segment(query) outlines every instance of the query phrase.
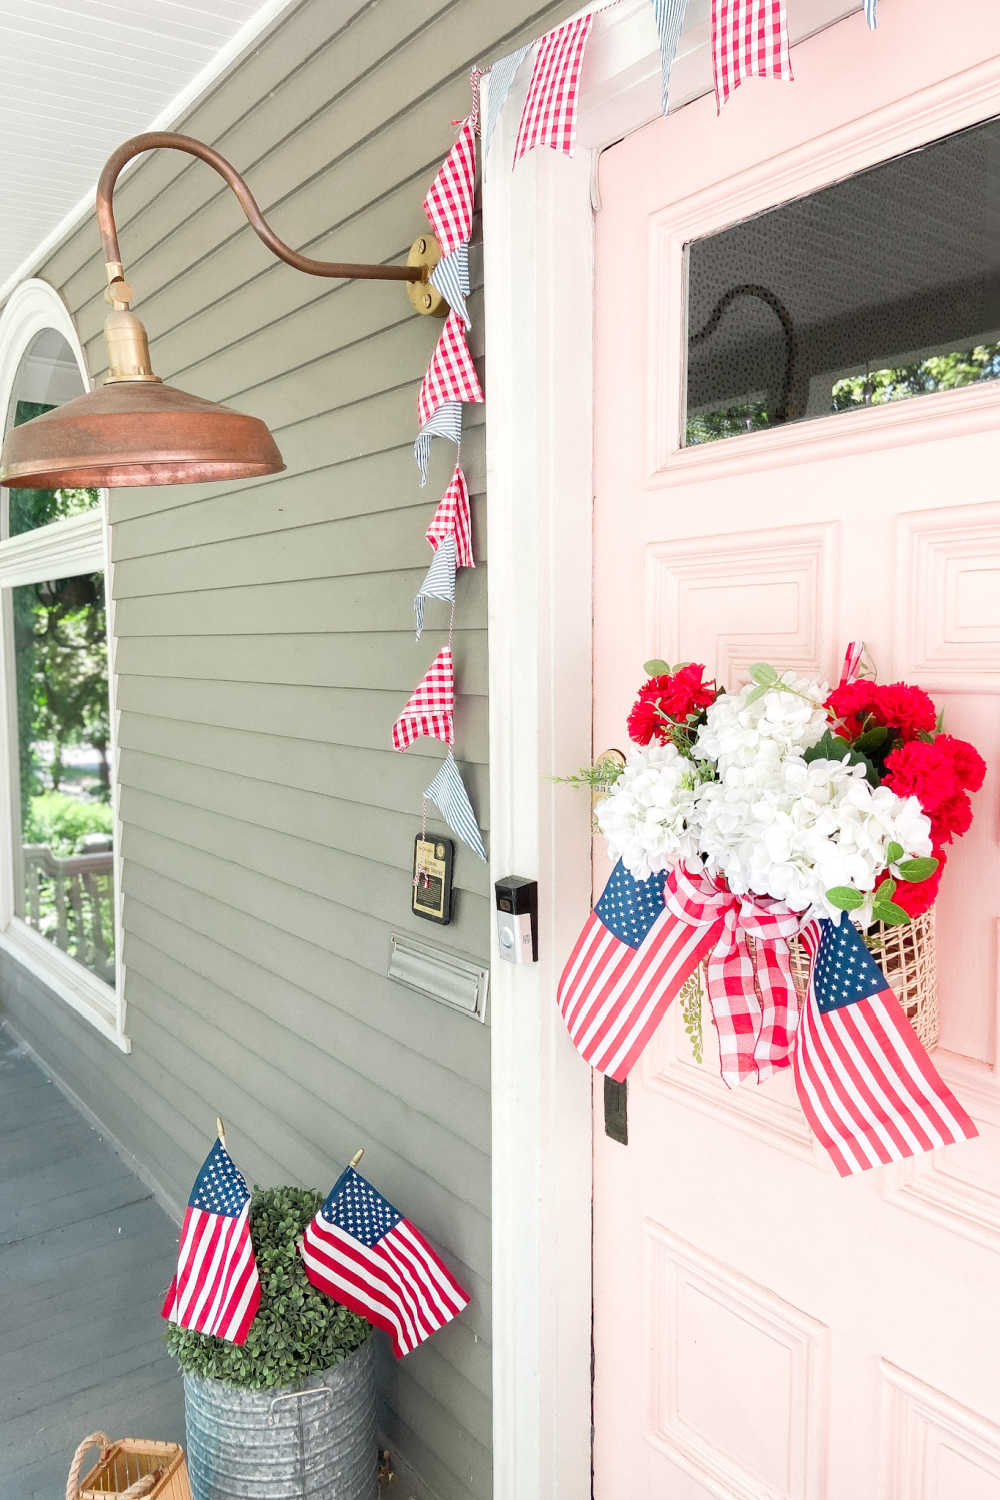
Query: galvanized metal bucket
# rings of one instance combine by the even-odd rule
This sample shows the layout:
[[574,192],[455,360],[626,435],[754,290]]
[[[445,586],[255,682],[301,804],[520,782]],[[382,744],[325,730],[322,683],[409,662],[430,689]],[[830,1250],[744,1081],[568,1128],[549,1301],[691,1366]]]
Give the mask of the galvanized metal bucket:
[[374,1339],[370,1339],[339,1366],[311,1377],[302,1387],[249,1392],[219,1381],[192,1375],[184,1376],[188,1467],[194,1500],[345,1500],[377,1500],[377,1446],[375,1416]]

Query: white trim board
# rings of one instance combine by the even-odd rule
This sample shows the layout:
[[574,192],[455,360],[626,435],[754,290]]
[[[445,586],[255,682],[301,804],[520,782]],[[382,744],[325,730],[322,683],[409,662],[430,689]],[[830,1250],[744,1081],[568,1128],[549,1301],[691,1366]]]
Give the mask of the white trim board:
[[[591,1494],[591,1278],[592,1128],[591,1078],[566,1037],[554,1000],[558,971],[590,906],[590,820],[578,796],[551,781],[591,759],[592,681],[593,213],[598,152],[659,115],[659,53],[649,0],[624,0],[596,16],[581,81],[577,154],[572,161],[540,147],[511,169],[514,141],[530,70],[526,61],[496,126],[483,183],[486,341],[489,352],[487,419],[490,692],[491,864],[494,879],[513,873],[539,881],[539,963],[528,968],[503,963],[494,948],[492,978],[493,1423],[495,1500],[583,1500]],[[693,0],[671,78],[672,111],[713,89],[707,4]],[[789,23],[793,44],[860,8],[857,0],[801,0]]]
[[[65,577],[84,571],[104,571],[105,577],[111,741],[110,749],[114,840],[114,904],[116,983],[113,989],[59,950],[15,916],[12,863],[0,856],[0,946],[124,1053],[132,1046],[125,1032],[125,968],[123,954],[122,830],[118,804],[118,718],[116,704],[116,636],[114,626],[114,588],[106,494],[102,492],[100,508],[0,543],[0,587],[9,588],[37,579],[43,564],[46,576]],[[91,389],[83,349],[72,318],[57,292],[44,280],[32,279],[20,283],[0,312],[0,434],[5,423],[21,357],[37,334],[53,328],[64,337],[75,359],[84,392]],[[11,851],[13,843],[13,817],[9,755],[16,712],[13,681],[0,682],[0,851]]]

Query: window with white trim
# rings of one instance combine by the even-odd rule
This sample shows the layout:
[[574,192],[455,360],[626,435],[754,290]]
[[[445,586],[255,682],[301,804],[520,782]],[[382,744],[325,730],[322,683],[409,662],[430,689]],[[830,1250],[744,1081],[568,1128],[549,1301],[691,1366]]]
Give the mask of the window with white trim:
[[[100,491],[72,488],[51,491],[1,488],[0,493],[0,655],[4,684],[0,705],[0,832],[0,944],[114,1040],[125,1047],[117,958],[119,931],[117,896],[116,829],[104,503]],[[4,431],[85,393],[80,347],[65,309],[52,290],[35,281],[17,289],[0,322],[0,412]]]

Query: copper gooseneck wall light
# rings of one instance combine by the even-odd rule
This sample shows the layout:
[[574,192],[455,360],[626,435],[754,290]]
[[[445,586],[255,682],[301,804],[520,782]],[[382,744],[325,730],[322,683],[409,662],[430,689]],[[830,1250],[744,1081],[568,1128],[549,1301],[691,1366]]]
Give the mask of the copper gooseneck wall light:
[[115,182],[126,163],[144,151],[165,146],[185,152],[211,165],[231,187],[255,233],[274,254],[299,271],[321,277],[405,282],[414,309],[421,313],[447,313],[447,306],[428,278],[440,256],[440,248],[430,232],[415,240],[406,266],[339,263],[315,260],[290,248],[269,228],[245,180],[217,151],[195,139],[168,131],[137,135],[118,148],[105,165],[98,184],[96,212],[106,262],[108,312],[104,327],[109,372],[102,387],[10,430],[0,456],[0,484],[28,488],[86,487],[91,488],[198,483],[256,477],[280,471],[285,466],[270,432],[261,420],[167,386],[152,372],[146,329],[131,308],[133,293],[124,276],[112,203]]

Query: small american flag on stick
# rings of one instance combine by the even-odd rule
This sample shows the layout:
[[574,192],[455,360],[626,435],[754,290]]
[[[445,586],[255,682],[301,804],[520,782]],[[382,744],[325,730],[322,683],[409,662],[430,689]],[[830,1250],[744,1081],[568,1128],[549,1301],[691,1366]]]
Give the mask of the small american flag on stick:
[[397,1359],[404,1356],[464,1309],[470,1299],[420,1233],[350,1165],[337,1181],[319,1212],[305,1229],[300,1247],[307,1276],[315,1287],[388,1333]]
[[827,919],[809,924],[799,936],[811,960],[810,980],[800,1019],[794,1061],[796,1085],[803,1111],[842,1177],[978,1135],[978,1129],[939,1076],[877,964],[869,954],[855,926],[845,913],[838,925]]
[[200,1170],[188,1201],[181,1231],[177,1269],[162,1308],[163,1317],[180,1326],[243,1345],[260,1303],[259,1279],[249,1229],[250,1192],[243,1177],[220,1140],[216,1141]]

